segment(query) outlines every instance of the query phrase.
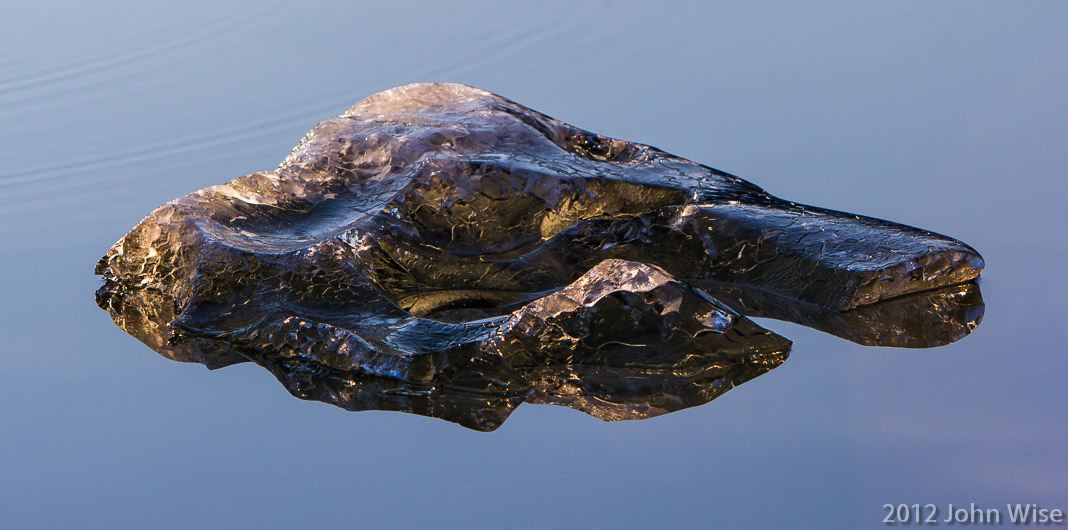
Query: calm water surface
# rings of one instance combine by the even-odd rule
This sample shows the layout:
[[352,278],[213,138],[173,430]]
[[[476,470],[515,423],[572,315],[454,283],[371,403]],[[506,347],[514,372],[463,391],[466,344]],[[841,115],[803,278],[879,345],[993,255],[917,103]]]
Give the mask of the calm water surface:
[[[746,4],[747,8],[607,2],[520,7],[439,3],[176,3],[153,8],[137,3],[38,3],[7,6],[0,24],[0,166],[3,346],[0,447],[0,519],[10,528],[83,528],[456,527],[549,528],[575,524],[595,528],[822,527],[880,527],[886,503],[990,506],[1024,502],[1068,510],[1067,328],[1063,314],[1068,151],[1068,36],[1068,5],[1060,3],[899,2],[886,6]],[[786,364],[707,405],[646,421],[605,423],[569,408],[524,405],[497,431],[486,435],[430,418],[387,412],[354,413],[292,398],[265,370],[246,364],[215,371],[165,360],[114,326],[93,301],[93,265],[109,246],[157,205],[194,190],[277,165],[309,128],[371,93],[410,82],[434,80],[476,85],[588,130],[650,144],[739,175],[787,199],[899,221],[960,238],[984,254],[985,321],[970,337],[937,350],[871,349],[794,325],[762,321],[796,344]]]

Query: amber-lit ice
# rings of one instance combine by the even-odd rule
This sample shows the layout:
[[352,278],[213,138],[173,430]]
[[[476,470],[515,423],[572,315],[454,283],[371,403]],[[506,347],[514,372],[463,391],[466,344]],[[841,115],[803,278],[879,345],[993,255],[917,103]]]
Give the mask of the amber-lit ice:
[[980,321],[983,305],[974,282],[984,264],[976,251],[952,238],[891,222],[784,201],[739,178],[644,145],[603,137],[568,125],[488,92],[457,84],[414,84],[379,93],[315,127],[276,170],[252,174],[175,199],[157,209],[112,247],[96,268],[106,281],[96,298],[121,327],[166,357],[218,367],[250,360],[269,368],[295,395],[358,410],[373,408],[416,412],[487,430],[497,427],[520,401],[565,404],[605,419],[643,418],[704,402],[784,362],[791,343],[746,319],[743,314],[792,320],[864,344],[929,348],[961,338]]

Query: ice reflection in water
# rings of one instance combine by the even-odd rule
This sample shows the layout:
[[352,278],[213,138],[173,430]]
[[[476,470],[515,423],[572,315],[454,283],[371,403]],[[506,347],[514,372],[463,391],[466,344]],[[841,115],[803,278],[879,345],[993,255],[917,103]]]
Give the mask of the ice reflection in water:
[[[607,421],[645,419],[710,402],[732,388],[780,366],[788,357],[788,347],[776,351],[714,352],[689,357],[683,366],[630,366],[576,362],[520,367],[503,371],[501,366],[472,360],[429,382],[414,382],[350,371],[333,370],[303,359],[259,354],[247,350],[234,359],[250,359],[268,369],[295,397],[332,404],[350,411],[377,410],[398,411],[439,418],[481,431],[496,430],[521,403],[565,405]],[[741,293],[736,289],[723,299],[745,311],[744,304],[761,304],[749,314],[793,321],[863,344],[902,347],[935,347],[961,339],[977,326],[985,310],[977,283],[969,283],[869,305],[846,312],[837,312],[782,298],[755,300],[754,292]],[[170,304],[132,306],[115,319],[127,332],[170,358],[217,360],[221,351],[236,353],[226,341],[200,340],[180,345],[170,343],[169,313],[153,314]]]

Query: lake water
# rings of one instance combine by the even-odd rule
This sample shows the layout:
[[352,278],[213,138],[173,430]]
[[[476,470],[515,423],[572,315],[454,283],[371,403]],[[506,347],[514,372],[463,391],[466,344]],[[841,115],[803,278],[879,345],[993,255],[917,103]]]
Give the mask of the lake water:
[[[745,3],[744,7],[604,2],[515,6],[439,3],[260,3],[185,2],[159,6],[128,2],[10,4],[0,22],[0,215],[4,348],[0,450],[0,520],[9,528],[243,528],[320,527],[669,528],[882,527],[886,504],[970,505],[1004,510],[1007,502],[1068,510],[1068,354],[1064,313],[1068,169],[1068,3],[898,2],[888,5]],[[277,165],[309,128],[374,92],[417,81],[452,81],[482,87],[579,127],[648,144],[743,177],[786,199],[903,222],[959,238],[984,254],[985,320],[970,337],[937,349],[867,348],[800,326],[762,319],[761,324],[795,341],[786,363],[709,404],[648,420],[608,423],[564,407],[523,405],[494,433],[477,433],[437,419],[391,412],[351,412],[293,398],[264,370],[248,363],[214,371],[166,360],[120,330],[94,303],[94,264],[113,243],[156,206],[194,190]]]

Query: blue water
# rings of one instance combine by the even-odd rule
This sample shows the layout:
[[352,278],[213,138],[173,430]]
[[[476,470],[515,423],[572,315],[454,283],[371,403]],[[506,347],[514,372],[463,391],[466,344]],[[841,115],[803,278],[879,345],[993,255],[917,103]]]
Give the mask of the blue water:
[[[885,5],[746,3],[739,7],[606,1],[581,4],[329,3],[203,1],[154,6],[131,2],[10,3],[0,21],[0,234],[2,351],[0,398],[0,518],[5,528],[490,528],[665,528],[882,527],[883,503],[1003,506],[1022,502],[1068,510],[1067,329],[1064,318],[1068,169],[1068,3],[894,2]],[[373,92],[416,81],[456,81],[484,88],[580,127],[652,145],[742,176],[782,198],[899,221],[959,238],[981,251],[988,265],[981,281],[987,316],[971,337],[934,350],[873,349],[793,325],[761,321],[796,344],[787,363],[707,405],[644,421],[605,423],[570,408],[522,405],[499,430],[485,435],[426,417],[384,412],[354,413],[292,398],[264,369],[245,364],[215,371],[165,360],[117,328],[93,302],[95,260],[151,210],[174,197],[278,164],[308,129]]]

